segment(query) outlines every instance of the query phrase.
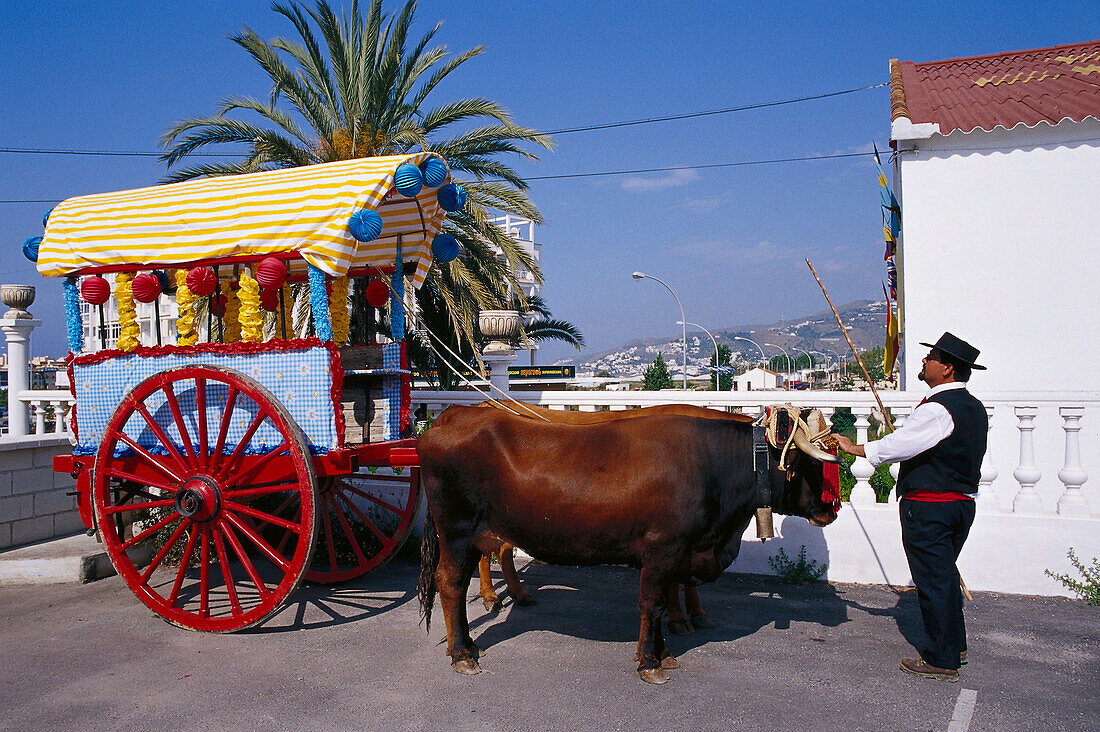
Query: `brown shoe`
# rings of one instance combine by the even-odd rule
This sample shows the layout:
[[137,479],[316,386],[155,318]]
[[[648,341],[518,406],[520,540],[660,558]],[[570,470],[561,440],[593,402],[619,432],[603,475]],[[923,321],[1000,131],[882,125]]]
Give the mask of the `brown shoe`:
[[935,667],[928,664],[921,658],[903,658],[900,663],[901,670],[920,677],[928,678],[950,682],[957,682],[959,679],[959,674],[957,670],[946,669]]

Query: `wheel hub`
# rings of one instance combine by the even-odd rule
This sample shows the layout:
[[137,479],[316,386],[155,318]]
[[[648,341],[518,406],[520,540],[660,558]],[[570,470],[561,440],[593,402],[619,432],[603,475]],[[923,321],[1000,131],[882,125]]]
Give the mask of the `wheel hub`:
[[180,515],[198,522],[207,521],[217,513],[221,505],[220,493],[217,482],[206,476],[196,476],[185,482],[175,496],[175,506]]

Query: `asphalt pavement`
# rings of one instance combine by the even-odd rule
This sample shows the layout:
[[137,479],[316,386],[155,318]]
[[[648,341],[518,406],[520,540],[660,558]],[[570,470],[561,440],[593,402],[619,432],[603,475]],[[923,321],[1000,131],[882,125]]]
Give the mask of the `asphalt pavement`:
[[922,635],[915,593],[878,586],[827,584],[792,586],[774,578],[730,574],[700,589],[704,604],[717,627],[685,636],[665,636],[682,666],[663,687],[640,682],[632,660],[638,627],[636,571],[618,567],[570,568],[528,563],[521,576],[540,604],[487,614],[471,592],[471,634],[486,651],[478,677],[454,674],[444,653],[445,627],[437,606],[430,634],[421,625],[415,593],[417,565],[400,558],[355,582],[333,587],[304,585],[283,610],[256,629],[225,635],[193,633],[168,625],[144,607],[117,576],[94,583],[0,587],[0,729],[103,730],[407,730],[743,729],[756,730],[1100,730],[1100,609],[1075,600],[978,593],[965,609],[971,657],[958,684],[905,676],[897,665]]

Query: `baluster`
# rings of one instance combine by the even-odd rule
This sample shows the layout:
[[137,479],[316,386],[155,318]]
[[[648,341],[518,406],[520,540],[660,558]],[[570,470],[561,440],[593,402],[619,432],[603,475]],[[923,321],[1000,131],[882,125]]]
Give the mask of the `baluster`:
[[1035,427],[1034,421],[1037,414],[1037,407],[1025,406],[1017,406],[1014,410],[1018,420],[1018,428],[1020,432],[1020,455],[1018,467],[1012,472],[1020,487],[1013,501],[1013,512],[1018,513],[1042,513],[1042,503],[1035,489],[1035,485],[1041,477],[1041,472],[1035,462],[1033,434]]
[[1080,454],[1079,433],[1081,429],[1080,421],[1083,416],[1084,407],[1060,407],[1059,412],[1063,419],[1063,428],[1066,434],[1064,467],[1058,472],[1058,478],[1066,487],[1058,502],[1058,514],[1074,516],[1089,516],[1089,507],[1081,486],[1087,479],[1087,474],[1080,463]]
[[[855,481],[849,500],[854,505],[874,505],[877,501],[875,493],[869,482],[874,472],[874,468],[865,457],[856,457],[850,469]],[[871,406],[852,406],[852,412],[855,417],[856,439],[856,444],[863,444],[867,442],[869,423],[869,417],[872,411]]]
[[46,407],[44,401],[40,400],[32,400],[30,404],[34,417],[35,429],[33,434],[42,435],[46,433],[45,418]]
[[53,434],[59,434],[63,432],[64,414],[67,409],[65,402],[58,400],[50,400],[51,410],[54,420]]
[[[893,410],[894,414],[893,419],[895,430],[900,429],[910,415],[912,410],[910,407],[895,407]],[[888,471],[896,483],[898,479],[900,471],[900,462],[894,462],[889,465]],[[890,494],[887,501],[891,503],[896,503],[897,499],[897,493],[895,489]]]
[[1000,511],[1000,506],[992,485],[998,476],[998,472],[993,464],[990,456],[991,452],[988,446],[992,433],[992,420],[994,412],[994,407],[986,406],[988,422],[987,441],[987,448],[980,468],[979,491],[976,500],[976,509],[982,511]]

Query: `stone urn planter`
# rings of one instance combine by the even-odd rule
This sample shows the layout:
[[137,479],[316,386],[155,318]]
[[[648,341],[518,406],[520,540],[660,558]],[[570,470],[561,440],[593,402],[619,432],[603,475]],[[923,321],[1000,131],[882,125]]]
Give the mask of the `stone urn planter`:
[[483,353],[512,352],[511,342],[521,333],[522,318],[517,310],[482,310],[479,315],[479,327],[482,334],[491,341],[484,349]]
[[36,293],[35,287],[27,285],[9,284],[0,285],[0,299],[9,309],[2,317],[6,319],[32,318],[31,314],[26,309],[34,302]]

